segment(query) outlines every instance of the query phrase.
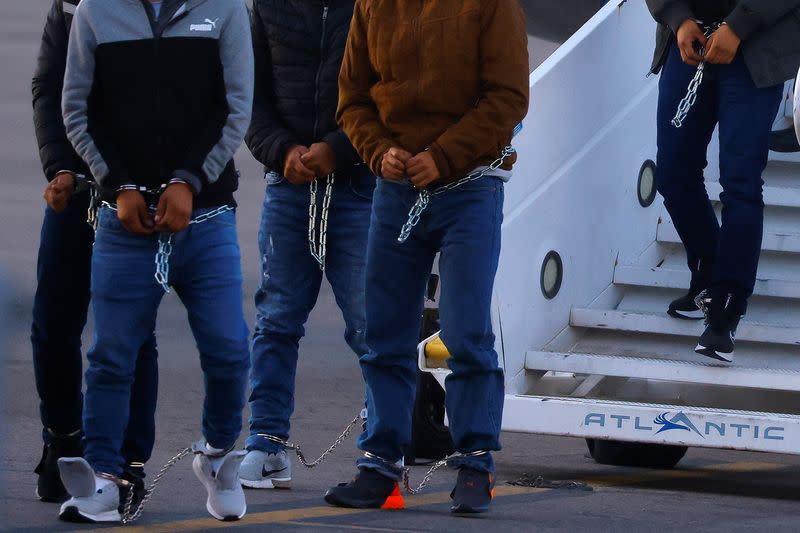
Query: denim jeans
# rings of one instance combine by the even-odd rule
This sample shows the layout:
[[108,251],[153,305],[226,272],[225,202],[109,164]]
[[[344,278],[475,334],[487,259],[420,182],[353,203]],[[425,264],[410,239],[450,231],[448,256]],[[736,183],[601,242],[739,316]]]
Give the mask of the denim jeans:
[[[81,337],[86,321],[90,297],[91,258],[94,233],[87,223],[88,193],[73,196],[64,212],[59,214],[48,207],[45,211],[41,233],[37,267],[37,289],[35,294],[31,337],[36,385],[40,400],[40,412],[45,442],[48,437],[48,429],[57,434],[70,434],[80,429],[83,403]],[[157,393],[157,354],[155,336],[151,331],[140,348],[136,368],[136,378],[133,386],[130,421],[123,447],[123,454],[127,462],[145,462],[150,458],[155,436],[155,412]]]
[[[124,462],[121,447],[128,419],[137,350],[154,330],[158,306],[165,291],[154,280],[155,258],[159,236],[135,236],[123,228],[114,211],[104,207],[100,212],[92,265],[92,305],[95,321],[94,343],[88,354],[87,386],[84,413],[84,428],[87,440],[85,457],[95,470],[116,475],[121,475]],[[169,260],[169,281],[187,309],[189,322],[199,350],[206,394],[203,406],[202,434],[213,447],[226,449],[233,446],[240,432],[249,360],[247,327],[244,320],[242,302],[242,275],[234,212],[229,212],[188,228],[173,236],[173,250]],[[194,217],[211,209],[196,209]]]
[[[360,360],[367,387],[368,420],[366,430],[359,439],[359,448],[378,458],[368,456],[358,461],[359,466],[375,469],[397,480],[401,473],[397,466],[410,440],[417,367],[417,348],[425,291],[435,254],[439,251],[441,337],[452,356],[447,363],[452,373],[446,378],[446,410],[455,447],[461,453],[498,450],[504,397],[504,377],[494,347],[495,340],[490,319],[490,305],[500,249],[504,186],[501,180],[488,176],[432,198],[418,225],[405,243],[398,243],[399,233],[417,196],[416,190],[404,184],[379,179],[372,212],[367,259],[367,344],[370,350]],[[463,455],[450,462],[455,468],[466,466],[491,473],[495,470],[492,455],[488,453],[474,457]]]
[[[711,279],[707,280],[713,293],[735,295],[742,302],[753,293],[762,240],[764,211],[762,174],[768,160],[770,131],[782,97],[782,86],[757,89],[740,52],[731,65],[709,65],[694,106],[680,129],[673,127],[671,121],[696,69],[682,62],[678,48],[673,42],[659,81],[658,128],[657,186],[685,247],[690,269],[696,272],[699,261],[713,265]],[[717,123],[719,124],[721,201],[723,205],[721,228],[718,223],[704,184],[707,148]]]
[[[274,453],[283,447],[259,435],[264,434],[289,439],[290,419],[294,409],[294,393],[299,341],[305,335],[304,325],[317,300],[323,273],[309,249],[309,187],[292,185],[279,176],[274,177],[268,185],[264,201],[259,239],[262,262],[261,285],[255,296],[257,314],[252,348],[250,436],[246,445],[249,450],[258,450]],[[363,166],[352,177],[337,176],[330,203],[327,236],[326,274],[345,322],[345,341],[358,357],[366,353],[364,287],[367,237],[375,179]],[[320,183],[318,195],[319,215],[325,186]]]

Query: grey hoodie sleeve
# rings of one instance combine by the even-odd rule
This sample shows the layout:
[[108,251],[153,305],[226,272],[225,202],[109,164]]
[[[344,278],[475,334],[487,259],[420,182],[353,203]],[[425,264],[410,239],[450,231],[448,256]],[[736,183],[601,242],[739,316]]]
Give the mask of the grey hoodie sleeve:
[[[232,12],[222,28],[220,36],[220,58],[224,73],[224,81],[228,106],[228,115],[221,131],[209,132],[216,140],[210,150],[193,149],[184,168],[175,172],[175,177],[188,182],[198,194],[204,185],[215,183],[242,143],[251,119],[254,77],[254,61],[249,16],[244,0],[234,0]],[[200,141],[197,146],[206,144]]]
[[95,64],[96,36],[91,23],[89,2],[81,2],[76,9],[72,23],[69,41],[62,98],[62,109],[67,137],[80,157],[89,165],[92,174],[97,182],[107,189],[114,189],[129,182],[129,174],[115,148],[104,133],[103,116],[93,117],[91,132],[89,125],[89,99],[94,81]]

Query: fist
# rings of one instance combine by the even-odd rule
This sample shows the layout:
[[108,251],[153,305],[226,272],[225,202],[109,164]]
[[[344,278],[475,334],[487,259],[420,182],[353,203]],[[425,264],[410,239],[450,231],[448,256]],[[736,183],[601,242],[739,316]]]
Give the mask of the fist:
[[696,43],[702,48],[706,47],[707,39],[703,31],[697,23],[691,19],[687,19],[681,25],[676,35],[678,45],[683,62],[693,66],[698,65],[703,59],[698,51],[695,47]]
[[730,64],[735,58],[740,46],[741,41],[732,29],[727,24],[723,24],[714,32],[708,40],[705,55],[705,59],[708,63],[715,64]]
[[412,184],[418,188],[424,188],[440,178],[440,173],[435,161],[430,153],[426,151],[416,155],[407,162],[406,167],[406,171]]
[[131,233],[138,235],[149,235],[153,233],[154,229],[154,222],[148,211],[146,203],[140,192],[133,190],[119,192],[117,198],[117,215],[124,228]]
[[315,173],[304,164],[301,158],[310,151],[306,146],[296,145],[288,149],[285,158],[283,175],[288,182],[296,185],[300,185],[309,183],[315,179]]
[[406,164],[412,157],[411,153],[398,147],[392,147],[383,155],[381,173],[383,178],[390,180],[399,181],[403,180],[406,176]]
[[43,196],[49,207],[57,213],[62,213],[67,206],[70,198],[75,188],[75,176],[70,172],[59,172],[53,179],[46,188]]
[[157,208],[154,221],[156,231],[170,233],[176,233],[187,228],[189,224],[193,207],[193,195],[191,187],[185,183],[173,183],[168,186],[161,196]]
[[312,171],[316,177],[320,178],[328,176],[335,170],[336,162],[336,157],[334,152],[330,146],[324,142],[312,144],[309,148],[309,151],[301,155],[300,159],[306,168]]

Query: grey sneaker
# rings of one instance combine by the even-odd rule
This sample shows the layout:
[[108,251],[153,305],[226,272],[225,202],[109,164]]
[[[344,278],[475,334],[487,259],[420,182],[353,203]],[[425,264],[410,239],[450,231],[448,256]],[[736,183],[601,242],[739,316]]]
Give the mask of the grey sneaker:
[[58,465],[62,481],[71,498],[61,505],[59,516],[61,520],[72,522],[86,522],[90,523],[103,522],[121,522],[121,516],[118,510],[119,504],[119,488],[115,483],[111,482],[98,488],[94,471],[84,458],[76,457],[72,458],[59,458]]
[[246,501],[244,493],[239,481],[239,468],[246,451],[232,451],[219,455],[209,455],[196,449],[193,464],[193,471],[206,488],[208,495],[206,506],[209,513],[215,518],[222,521],[233,521],[241,519],[246,513]]
[[250,450],[242,463],[239,474],[240,482],[244,487],[259,489],[291,489],[291,462],[285,450],[270,454],[256,450]]

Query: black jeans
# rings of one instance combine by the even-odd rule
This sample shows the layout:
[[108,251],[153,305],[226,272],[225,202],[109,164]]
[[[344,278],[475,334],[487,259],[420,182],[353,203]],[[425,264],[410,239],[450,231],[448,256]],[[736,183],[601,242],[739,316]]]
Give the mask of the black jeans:
[[[86,222],[88,194],[82,193],[72,198],[66,210],[61,215],[46,207],[42,228],[37,267],[37,287],[33,309],[33,320],[31,337],[36,385],[40,400],[40,414],[43,426],[43,437],[47,440],[48,429],[57,434],[69,434],[82,428],[82,369],[81,336],[86,323],[90,292],[91,257],[94,237],[92,229]],[[131,414],[123,450],[127,462],[145,462],[150,458],[155,436],[154,414],[156,403],[158,374],[155,336],[153,334],[142,347],[139,353],[131,403]]]

